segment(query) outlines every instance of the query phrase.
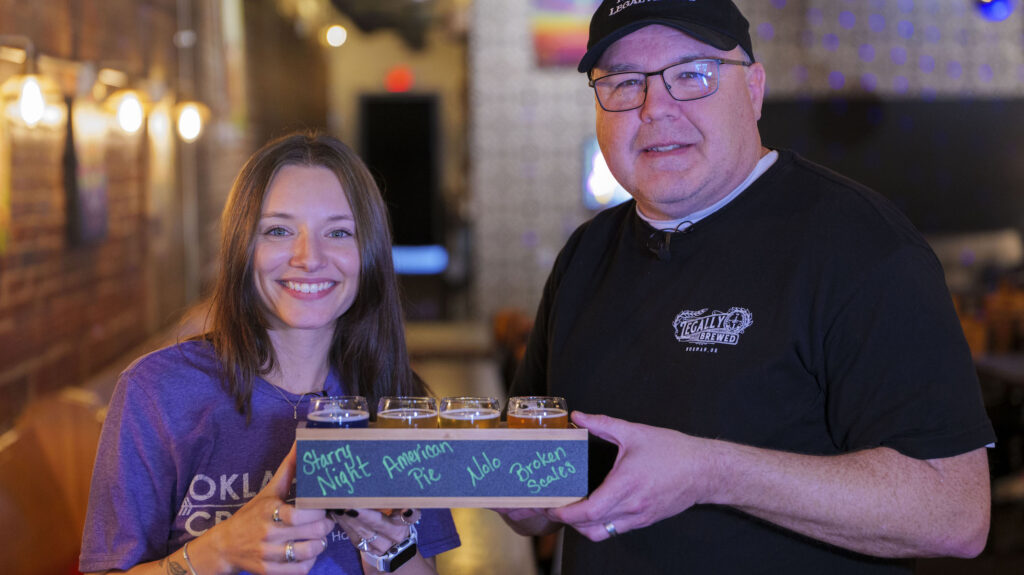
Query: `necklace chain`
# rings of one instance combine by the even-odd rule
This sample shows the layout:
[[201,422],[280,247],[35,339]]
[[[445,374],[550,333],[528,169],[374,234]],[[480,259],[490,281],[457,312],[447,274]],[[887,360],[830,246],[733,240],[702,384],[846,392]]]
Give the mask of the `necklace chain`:
[[310,392],[304,393],[299,396],[299,399],[294,402],[288,399],[283,390],[279,387],[271,383],[267,382],[270,386],[276,390],[287,403],[293,407],[293,420],[297,421],[297,410],[302,401],[309,395],[318,395],[322,392]]

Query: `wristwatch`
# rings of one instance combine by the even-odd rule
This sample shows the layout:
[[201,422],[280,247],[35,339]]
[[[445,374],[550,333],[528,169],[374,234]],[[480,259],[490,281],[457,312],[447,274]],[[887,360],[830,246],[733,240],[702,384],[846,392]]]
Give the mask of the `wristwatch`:
[[410,525],[410,535],[405,539],[395,544],[391,547],[382,555],[378,555],[368,552],[363,552],[366,556],[379,572],[390,573],[396,570],[416,555],[417,551],[417,532],[414,525]]

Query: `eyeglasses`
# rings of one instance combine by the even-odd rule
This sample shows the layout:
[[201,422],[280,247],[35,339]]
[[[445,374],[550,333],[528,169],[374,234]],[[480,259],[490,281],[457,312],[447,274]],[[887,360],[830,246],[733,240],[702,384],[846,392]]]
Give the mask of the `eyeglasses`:
[[649,78],[653,76],[661,76],[671,97],[679,102],[700,99],[714,94],[719,86],[719,66],[723,64],[749,67],[751,62],[723,59],[701,58],[674,64],[661,70],[652,72],[626,72],[609,74],[592,80],[588,83],[594,90],[599,103],[604,110],[611,112],[627,111],[641,107],[645,103]]

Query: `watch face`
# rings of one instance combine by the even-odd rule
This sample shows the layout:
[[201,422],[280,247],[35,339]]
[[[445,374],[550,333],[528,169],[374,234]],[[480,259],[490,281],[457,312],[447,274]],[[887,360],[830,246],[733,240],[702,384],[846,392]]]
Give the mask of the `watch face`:
[[410,545],[403,548],[394,555],[392,557],[389,552],[390,560],[387,561],[387,564],[383,570],[387,572],[393,572],[415,556],[417,552],[417,547],[415,543],[410,543]]

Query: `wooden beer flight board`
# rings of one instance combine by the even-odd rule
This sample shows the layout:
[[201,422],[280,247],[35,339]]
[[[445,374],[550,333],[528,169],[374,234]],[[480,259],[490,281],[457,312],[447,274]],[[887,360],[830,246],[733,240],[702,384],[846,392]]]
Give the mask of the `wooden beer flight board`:
[[364,428],[360,429],[310,428],[301,425],[297,430],[296,505],[301,508],[465,508],[559,507],[585,498],[588,486],[588,443],[586,429],[394,429]]

